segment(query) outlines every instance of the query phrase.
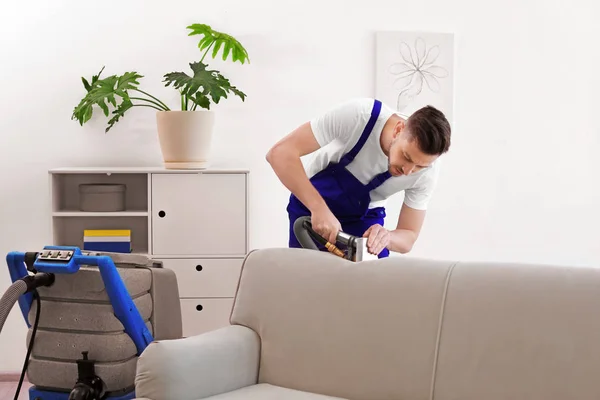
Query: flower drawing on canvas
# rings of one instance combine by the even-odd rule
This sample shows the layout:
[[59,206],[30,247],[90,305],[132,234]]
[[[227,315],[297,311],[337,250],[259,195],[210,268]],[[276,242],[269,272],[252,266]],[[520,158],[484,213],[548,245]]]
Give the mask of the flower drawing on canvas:
[[413,50],[406,42],[402,42],[399,47],[399,52],[403,62],[397,62],[389,66],[389,72],[397,77],[394,82],[394,88],[399,90],[396,107],[400,111],[407,107],[413,100],[421,94],[425,83],[430,90],[436,93],[440,91],[440,84],[439,80],[448,76],[448,71],[444,68],[436,64],[440,53],[440,48],[436,45],[428,48],[424,40],[419,37],[415,41]]

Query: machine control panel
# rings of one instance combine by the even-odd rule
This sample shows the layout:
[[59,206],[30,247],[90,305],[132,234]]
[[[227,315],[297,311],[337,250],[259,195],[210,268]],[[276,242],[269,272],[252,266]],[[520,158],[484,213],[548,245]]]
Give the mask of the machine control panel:
[[72,258],[75,252],[71,250],[42,250],[37,257],[39,261],[53,262],[51,261],[62,262],[69,262]]

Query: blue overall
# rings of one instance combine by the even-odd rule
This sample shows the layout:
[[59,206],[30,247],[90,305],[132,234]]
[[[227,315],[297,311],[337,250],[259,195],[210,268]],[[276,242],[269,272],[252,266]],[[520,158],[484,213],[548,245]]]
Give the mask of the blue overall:
[[[322,197],[331,211],[339,221],[342,227],[342,231],[355,236],[362,237],[364,233],[371,225],[378,224],[383,225],[386,214],[384,207],[369,208],[371,199],[370,192],[385,182],[391,175],[388,170],[377,175],[365,185],[346,169],[360,151],[371,133],[381,111],[381,101],[375,100],[371,115],[362,133],[360,138],[352,149],[342,157],[339,163],[331,163],[324,169],[313,176],[310,180]],[[301,247],[294,234],[293,229],[294,220],[302,216],[310,216],[311,212],[301,202],[296,196],[292,194],[287,208],[289,219],[289,247]],[[389,250],[385,248],[377,255],[380,258],[389,256]],[[320,249],[325,250],[323,246],[319,246]]]

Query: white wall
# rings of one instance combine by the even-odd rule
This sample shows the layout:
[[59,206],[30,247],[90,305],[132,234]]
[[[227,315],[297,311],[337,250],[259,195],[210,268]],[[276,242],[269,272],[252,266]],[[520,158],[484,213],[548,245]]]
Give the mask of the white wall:
[[[66,166],[93,165],[158,165],[161,161],[152,109],[134,109],[110,134],[104,134],[104,117],[83,128],[69,118],[83,91],[79,76],[90,76],[106,64],[106,74],[134,70],[143,74],[142,87],[177,105],[173,90],[162,87],[161,75],[174,70],[187,70],[187,63],[199,59],[195,38],[187,38],[186,25],[202,21],[236,36],[249,49],[251,65],[212,63],[249,95],[245,105],[234,98],[221,105],[214,154],[219,164],[242,165],[252,169],[251,247],[285,246],[287,241],[286,192],[263,158],[271,144],[313,115],[352,96],[372,96],[374,88],[374,30],[427,30],[456,32],[456,96],[453,147],[446,159],[441,181],[414,255],[439,258],[505,260],[599,266],[600,161],[594,158],[600,145],[599,126],[592,114],[600,108],[598,75],[600,27],[597,23],[600,7],[594,0],[576,0],[564,2],[500,0],[414,1],[403,0],[358,2],[315,0],[293,1],[115,1],[36,0],[25,2],[5,2],[0,8],[0,124],[1,172],[0,253],[38,249],[49,242],[47,207],[47,168]],[[16,307],[0,336],[0,371],[20,371],[25,353],[25,326]],[[0,266],[0,292],[10,284],[6,268]],[[391,225],[398,211],[390,210]],[[402,198],[394,198],[392,205],[399,205]]]

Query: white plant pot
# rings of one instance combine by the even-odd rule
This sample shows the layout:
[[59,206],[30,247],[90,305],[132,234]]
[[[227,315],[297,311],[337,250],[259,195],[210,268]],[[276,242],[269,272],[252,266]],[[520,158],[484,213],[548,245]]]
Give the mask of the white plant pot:
[[198,110],[194,111],[157,111],[157,131],[165,168],[170,169],[203,169],[208,167],[211,148],[215,117],[214,112],[210,110]]

